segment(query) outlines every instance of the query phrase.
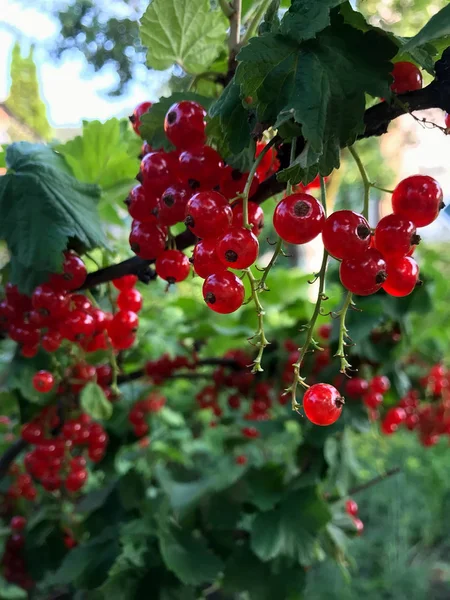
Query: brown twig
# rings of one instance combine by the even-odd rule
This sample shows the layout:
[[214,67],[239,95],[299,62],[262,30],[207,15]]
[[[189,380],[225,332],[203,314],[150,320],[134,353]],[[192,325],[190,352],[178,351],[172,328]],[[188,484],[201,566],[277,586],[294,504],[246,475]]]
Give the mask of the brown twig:
[[349,495],[352,496],[381,482],[388,478],[393,476],[401,472],[401,467],[395,467],[376,477],[364,483],[354,487],[349,490]]

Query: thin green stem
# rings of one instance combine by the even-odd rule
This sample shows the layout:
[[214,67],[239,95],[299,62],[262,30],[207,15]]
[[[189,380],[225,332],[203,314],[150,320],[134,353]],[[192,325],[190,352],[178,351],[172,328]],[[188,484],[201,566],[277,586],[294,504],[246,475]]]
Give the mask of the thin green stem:
[[392,194],[393,192],[393,190],[390,190],[377,185],[373,183],[371,183],[370,186],[375,189],[380,190],[380,191]]
[[233,10],[229,1],[227,0],[219,0],[219,4],[221,9],[227,18],[228,18],[233,14]]
[[259,286],[257,281],[250,269],[246,269],[246,273],[250,283],[251,289],[251,296],[255,305],[258,319],[258,329],[252,339],[256,339],[254,344],[258,349],[258,353],[253,365],[252,372],[259,372],[263,371],[261,364],[263,354],[265,348],[269,343],[265,336],[264,327],[264,319],[265,311],[260,301],[258,292]]
[[277,260],[279,255],[282,251],[283,240],[279,236],[272,258],[268,264],[265,268],[262,276],[258,284],[258,290],[267,291],[268,289],[265,283],[270,272]]
[[348,149],[352,155],[358,168],[363,182],[364,190],[364,201],[362,214],[367,220],[369,213],[369,199],[371,184],[364,166],[354,146],[350,146]]
[[272,0],[262,0],[253,17],[242,40],[241,45],[247,44],[250,39],[257,33],[258,27],[260,23]]
[[[290,154],[290,165],[292,165],[296,157],[297,138],[293,138],[292,140]],[[292,184],[289,180],[286,189],[286,195],[288,196],[293,193],[292,192]]]
[[340,358],[341,367],[340,371],[345,374],[347,370],[351,365],[347,360],[345,353],[346,338],[348,337],[348,331],[345,322],[347,313],[351,305],[353,304],[352,299],[352,293],[348,290],[342,309],[338,312],[339,318],[339,333],[338,348],[336,354],[333,356]]
[[327,208],[326,193],[326,189],[325,180],[323,176],[320,176],[320,181],[321,197],[321,201],[325,214],[326,216],[327,214]]
[[243,203],[243,227],[250,229],[248,218],[248,206],[249,194],[254,177],[256,173],[257,169],[265,155],[276,142],[276,136],[265,145],[261,152],[256,158],[249,173],[247,181],[241,196]]

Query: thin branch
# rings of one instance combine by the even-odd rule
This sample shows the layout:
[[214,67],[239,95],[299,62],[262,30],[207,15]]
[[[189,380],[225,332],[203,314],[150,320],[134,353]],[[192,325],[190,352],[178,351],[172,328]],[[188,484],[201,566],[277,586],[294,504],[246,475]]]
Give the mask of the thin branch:
[[376,477],[364,483],[354,487],[349,490],[349,495],[353,495],[365,490],[383,481],[388,478],[397,474],[401,472],[401,467],[395,467]]
[[240,46],[246,45],[252,37],[254,37],[257,32],[260,23],[270,4],[271,0],[262,0],[253,17],[249,25]]
[[340,358],[340,372],[344,374],[348,371],[346,370],[351,367],[350,363],[347,360],[345,352],[346,339],[348,338],[348,332],[345,321],[346,321],[346,316],[349,309],[353,304],[352,300],[353,294],[348,290],[342,309],[338,312],[339,318],[339,335],[338,348],[336,354],[333,356]]

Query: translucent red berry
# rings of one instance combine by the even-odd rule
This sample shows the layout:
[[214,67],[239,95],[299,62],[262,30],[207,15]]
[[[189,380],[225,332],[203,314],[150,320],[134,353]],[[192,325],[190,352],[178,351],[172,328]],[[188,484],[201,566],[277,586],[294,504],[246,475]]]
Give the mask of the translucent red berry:
[[138,290],[132,288],[132,289],[121,291],[117,298],[117,306],[122,310],[130,310],[136,313],[140,311],[143,303],[142,296]]
[[237,310],[243,303],[245,295],[244,287],[241,280],[232,273],[228,271],[212,274],[204,281],[203,288],[203,297],[208,306],[214,311],[223,314],[231,313]]
[[353,398],[358,398],[362,397],[365,392],[367,391],[369,386],[368,381],[362,378],[355,377],[347,380],[345,390],[346,396]]
[[137,105],[132,114],[129,118],[133,128],[136,134],[140,135],[141,118],[151,107],[153,103],[146,101],[148,102],[143,102]]
[[392,195],[392,204],[393,212],[398,215],[413,222],[418,227],[423,227],[429,225],[438,217],[440,209],[443,208],[443,193],[439,184],[434,178],[424,175],[413,175],[401,181],[395,189]]
[[166,230],[153,223],[147,223],[135,222],[132,228],[129,238],[130,247],[135,254],[146,260],[154,260],[164,251],[166,243]]
[[70,471],[65,481],[65,485],[66,489],[70,492],[75,492],[80,490],[85,484],[87,480],[88,476],[87,471],[82,469],[74,471]]
[[281,238],[285,241],[292,244],[303,244],[308,242],[315,238],[322,230],[325,220],[325,215],[322,205],[313,197],[308,194],[300,193],[296,193],[288,196],[280,201],[277,206],[273,218],[273,224],[276,231]]
[[335,258],[340,260],[354,257],[355,254],[364,252],[369,248],[371,237],[371,232],[370,227],[366,219],[361,215],[349,210],[341,210],[333,213],[325,221],[322,232],[322,237],[324,245],[329,254]]
[[189,201],[186,207],[186,214],[185,223],[196,236],[202,238],[216,238],[226,231],[230,227],[232,220],[232,210],[226,198],[218,192],[212,191],[206,191],[195,194]]
[[108,327],[108,331],[111,337],[126,337],[133,333],[137,330],[139,322],[138,315],[132,311],[128,310],[119,310],[114,316]]
[[41,370],[34,375],[32,380],[33,386],[35,390],[41,393],[48,393],[53,388],[54,384],[54,376],[49,371]]
[[225,266],[219,258],[216,250],[217,248],[217,244],[215,239],[203,239],[198,241],[194,249],[192,262],[195,273],[202,278],[205,279],[211,274],[220,272],[226,270]]
[[173,169],[173,162],[169,154],[160,151],[147,154],[142,160],[140,166],[140,173],[142,180],[142,184],[145,190],[148,189],[151,194],[158,196],[172,183],[174,178]]
[[160,223],[166,226],[172,226],[179,222],[183,222],[185,218],[186,206],[192,195],[192,190],[186,185],[182,183],[175,183],[165,190],[161,196],[159,203],[159,213],[158,218]]
[[348,499],[346,502],[345,506],[347,514],[351,516],[356,517],[358,513],[358,506],[356,502],[352,499]]
[[410,62],[402,61],[394,64],[392,75],[394,80],[391,86],[391,90],[397,94],[401,94],[416,90],[421,89],[423,84],[422,75],[417,66]]
[[384,394],[389,390],[391,385],[389,378],[383,375],[378,375],[373,377],[369,384],[370,389],[375,392],[382,394]]
[[87,276],[87,270],[81,258],[72,252],[64,252],[64,260],[61,274],[56,274],[52,275],[49,281],[49,286],[55,290],[64,291],[68,291],[77,289],[83,285]]
[[13,516],[10,522],[10,528],[15,531],[21,531],[26,528],[27,521],[25,517],[21,516]]
[[35,289],[32,296],[32,303],[33,307],[41,316],[50,318],[54,320],[58,320],[66,315],[69,311],[70,297],[64,292],[59,292],[49,285],[44,284]]
[[363,397],[363,402],[368,408],[372,409],[376,409],[382,404],[383,400],[383,395],[380,393],[373,390],[368,390]]
[[133,288],[138,281],[138,277],[135,275],[125,275],[118,279],[113,280],[112,282],[115,288],[121,291],[127,290]]
[[182,152],[179,158],[179,165],[180,173],[193,189],[199,186],[203,188],[213,187],[219,183],[223,166],[223,162],[221,157],[218,152],[209,146],[201,146]]
[[418,282],[419,270],[418,265],[412,257],[403,257],[387,261],[387,278],[382,287],[389,294],[396,297],[401,297],[409,295],[415,288]]
[[372,294],[379,290],[387,277],[386,272],[387,268],[385,260],[379,251],[373,248],[369,248],[366,252],[349,259],[343,260],[340,266],[340,279],[345,288],[355,294],[364,296]]
[[231,228],[218,239],[217,244],[217,254],[219,258],[225,266],[236,269],[244,269],[249,267],[255,262],[258,255],[259,245],[257,238],[250,230],[240,226]]
[[132,218],[138,221],[145,222],[156,222],[158,215],[158,196],[151,194],[140,184],[139,184],[133,188],[125,202],[128,208],[129,213]]
[[303,398],[303,407],[306,417],[313,423],[317,425],[324,426],[330,425],[337,421],[341,414],[344,401],[339,392],[334,386],[323,383],[319,383],[311,386],[306,391]]
[[374,247],[380,251],[386,260],[393,258],[406,256],[411,250],[413,246],[419,244],[420,238],[416,233],[416,228],[413,222],[404,218],[397,214],[390,214],[381,219],[375,229],[374,242]]
[[[259,236],[264,226],[264,212],[260,205],[250,201],[248,204],[248,220],[252,227],[251,231],[254,235]],[[233,226],[243,226],[243,204],[241,199],[232,206],[233,216]]]
[[192,147],[199,146],[205,142],[205,121],[206,111],[200,105],[195,102],[189,101],[182,101],[172,105],[165,116],[164,125],[164,129],[167,137],[177,148],[184,149]]
[[190,271],[190,263],[188,257],[183,252],[176,250],[166,250],[157,258],[155,265],[156,273],[163,279],[172,284],[178,282],[185,280],[188,276]]

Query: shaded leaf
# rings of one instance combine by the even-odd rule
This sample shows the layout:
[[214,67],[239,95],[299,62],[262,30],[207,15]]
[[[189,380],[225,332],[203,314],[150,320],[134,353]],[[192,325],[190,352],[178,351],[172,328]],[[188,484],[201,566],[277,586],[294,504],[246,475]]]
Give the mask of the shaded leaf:
[[80,402],[83,411],[89,415],[94,419],[99,420],[105,420],[110,418],[113,412],[113,407],[106,397],[102,388],[97,384],[89,381],[81,391]]

